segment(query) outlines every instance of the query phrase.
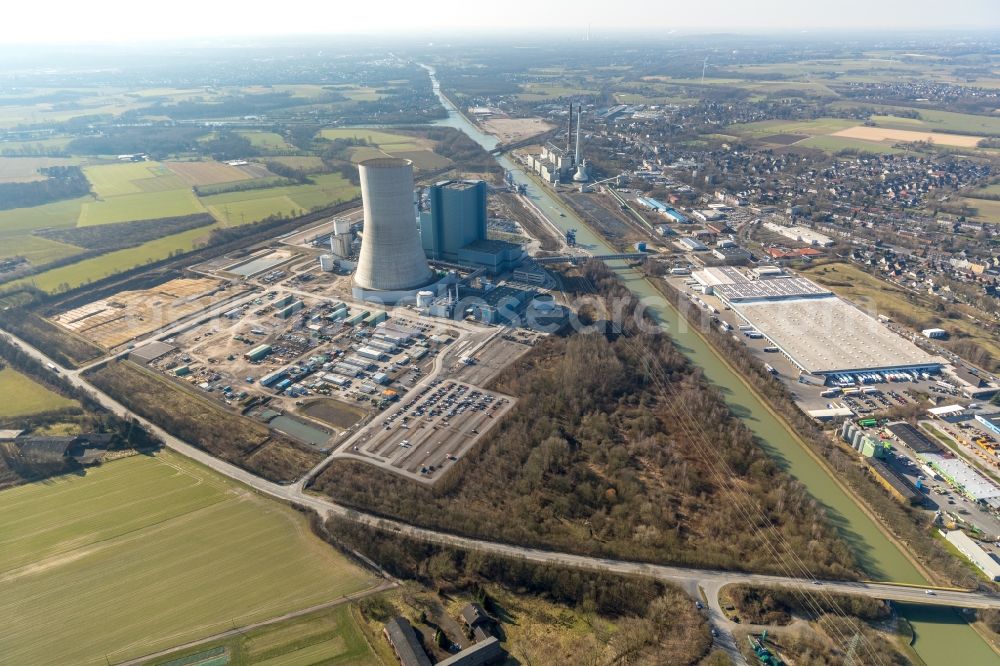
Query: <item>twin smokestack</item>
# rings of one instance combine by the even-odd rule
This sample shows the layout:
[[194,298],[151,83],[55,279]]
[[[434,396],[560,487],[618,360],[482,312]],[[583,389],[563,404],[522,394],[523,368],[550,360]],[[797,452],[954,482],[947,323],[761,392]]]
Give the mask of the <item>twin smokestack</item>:
[[[567,156],[571,154],[573,129],[573,103],[571,102],[569,106],[569,111],[565,153]],[[573,165],[579,165],[580,136],[580,117],[582,114],[582,104],[577,107],[576,141],[574,157]]]

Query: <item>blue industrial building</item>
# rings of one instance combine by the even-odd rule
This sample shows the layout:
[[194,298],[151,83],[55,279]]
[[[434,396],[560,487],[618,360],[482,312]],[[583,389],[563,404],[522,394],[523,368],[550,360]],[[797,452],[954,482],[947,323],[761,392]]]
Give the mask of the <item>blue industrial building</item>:
[[421,241],[427,257],[432,260],[447,261],[458,261],[458,251],[469,244],[487,239],[487,185],[485,181],[450,180],[437,183],[426,190],[427,209],[420,214]]
[[1000,435],[1000,415],[996,414],[990,414],[986,415],[978,414],[974,418],[995,434]]
[[437,183],[425,190],[426,203],[420,214],[420,229],[422,245],[428,260],[481,266],[493,273],[499,273],[510,269],[521,260],[523,252],[517,244],[487,239],[487,185],[485,181],[451,180]]

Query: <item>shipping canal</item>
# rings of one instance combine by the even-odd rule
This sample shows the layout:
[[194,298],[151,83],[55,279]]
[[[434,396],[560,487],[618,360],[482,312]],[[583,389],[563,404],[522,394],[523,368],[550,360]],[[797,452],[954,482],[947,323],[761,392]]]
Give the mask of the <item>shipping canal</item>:
[[[722,391],[732,412],[744,421],[767,451],[779,464],[808,488],[810,492],[825,508],[831,520],[850,543],[863,567],[872,579],[924,585],[927,581],[896,546],[791,433],[701,336],[689,327],[679,311],[647,280],[637,271],[620,264],[611,264],[614,270],[660,323],[687,357],[704,371],[705,377]],[[929,666],[949,666],[953,664],[1000,664],[1000,658],[964,620],[957,611],[945,608],[918,608],[910,606],[901,608],[901,613],[911,622],[917,637],[913,647]],[[618,252],[596,235],[550,193],[530,178],[506,155],[499,155],[498,162],[512,174],[515,182],[526,187],[528,197],[560,230],[576,229],[577,243],[597,254]],[[482,132],[462,115],[440,91],[433,69],[428,69],[437,95],[448,112],[448,117],[435,123],[461,130],[487,150],[491,150],[499,144],[497,138]]]

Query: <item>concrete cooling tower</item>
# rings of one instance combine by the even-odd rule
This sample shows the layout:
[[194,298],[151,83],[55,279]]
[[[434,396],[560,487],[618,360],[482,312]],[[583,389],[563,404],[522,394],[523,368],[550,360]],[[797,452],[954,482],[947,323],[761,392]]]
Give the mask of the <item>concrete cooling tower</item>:
[[411,290],[428,284],[433,277],[424,253],[416,223],[412,164],[410,160],[395,158],[376,158],[361,162],[359,166],[364,215],[363,237],[354,280],[355,285],[365,290],[394,291]]

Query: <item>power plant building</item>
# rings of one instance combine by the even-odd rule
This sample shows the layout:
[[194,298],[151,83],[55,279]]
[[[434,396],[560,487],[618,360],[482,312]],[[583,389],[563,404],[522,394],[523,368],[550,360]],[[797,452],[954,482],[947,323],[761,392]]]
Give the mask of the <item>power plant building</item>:
[[420,232],[422,247],[430,260],[482,267],[495,274],[509,270],[521,260],[524,251],[516,244],[487,238],[487,185],[485,181],[451,180],[438,183],[426,189],[426,209],[420,213]]
[[412,161],[399,158],[375,158],[360,162],[359,167],[364,216],[363,236],[354,279],[355,296],[361,298],[374,298],[387,302],[395,302],[432,282],[434,277],[427,263],[416,222]]
[[586,182],[589,178],[586,165],[580,158],[580,120],[581,108],[577,109],[576,144],[574,153],[571,143],[573,132],[573,105],[570,103],[565,149],[551,142],[545,144],[540,154],[532,158],[531,165],[532,170],[543,179],[551,184],[559,183]]
[[420,227],[421,241],[427,257],[433,260],[448,261],[459,261],[459,251],[468,244],[487,239],[487,186],[485,181],[465,181],[454,180],[440,182],[426,189],[429,209],[420,213]]

